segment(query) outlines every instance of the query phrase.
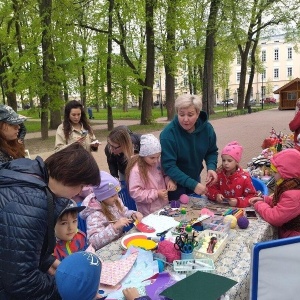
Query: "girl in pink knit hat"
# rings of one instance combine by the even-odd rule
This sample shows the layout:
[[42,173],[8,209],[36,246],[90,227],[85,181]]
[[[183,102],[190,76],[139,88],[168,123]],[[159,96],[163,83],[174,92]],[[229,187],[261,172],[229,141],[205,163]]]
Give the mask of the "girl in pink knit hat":
[[213,200],[219,203],[223,203],[227,202],[231,206],[243,208],[244,207],[250,206],[249,201],[252,197],[256,197],[257,193],[254,187],[249,173],[243,170],[239,165],[242,156],[243,148],[238,142],[234,141],[227,144],[223,149],[221,153],[222,162],[222,166],[219,167],[217,171],[218,179],[216,183],[211,185],[207,186],[207,196],[209,200]]

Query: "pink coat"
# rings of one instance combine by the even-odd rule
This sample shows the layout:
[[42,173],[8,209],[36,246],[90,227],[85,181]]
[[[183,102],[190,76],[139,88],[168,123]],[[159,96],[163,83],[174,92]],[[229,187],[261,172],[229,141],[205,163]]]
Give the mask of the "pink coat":
[[[102,211],[101,205],[95,197],[94,193],[92,193],[83,200],[82,205],[87,207],[79,214],[84,219],[86,219],[87,231],[87,238],[88,244],[92,244],[93,247],[97,250],[103,247],[119,237],[123,234],[123,229],[117,230],[113,229],[113,224],[107,224],[108,219],[107,218]],[[123,205],[122,201],[119,199],[122,208],[122,212],[119,211],[116,206],[110,207],[109,208],[111,212],[114,216],[116,220],[122,217],[130,218],[134,211],[129,209]]]
[[289,126],[290,130],[294,132],[294,141],[296,145],[297,142],[297,137],[299,133],[300,135],[300,112],[299,110],[293,119],[289,124]]
[[149,180],[145,183],[141,180],[141,176],[137,164],[133,167],[130,173],[129,180],[129,190],[130,196],[136,201],[137,210],[145,216],[162,208],[168,204],[168,200],[163,200],[158,197],[158,190],[166,190],[166,183],[170,180],[167,176],[165,177],[162,171],[160,161],[156,166],[148,168],[148,176]]
[[257,193],[252,183],[251,177],[249,173],[238,167],[238,170],[230,176],[226,176],[223,169],[217,171],[218,179],[215,184],[211,186],[207,186],[208,190],[206,194],[209,200],[216,200],[217,194],[222,194],[226,198],[237,198],[237,207],[243,208],[249,206],[249,199],[256,196]]
[[[285,230],[282,226],[289,221],[300,215],[300,189],[296,190],[288,190],[282,193],[279,201],[276,206],[273,206],[272,197],[268,196],[264,197],[265,202],[261,201],[256,202],[254,205],[255,210],[262,216],[262,218],[272,225],[279,228],[279,237],[282,238],[296,236],[300,235],[300,231],[290,230]],[[291,178],[300,178],[300,169],[299,165],[300,161],[300,153],[293,149],[289,149],[280,152],[271,159],[273,159],[273,163],[276,167],[282,178],[286,179]]]

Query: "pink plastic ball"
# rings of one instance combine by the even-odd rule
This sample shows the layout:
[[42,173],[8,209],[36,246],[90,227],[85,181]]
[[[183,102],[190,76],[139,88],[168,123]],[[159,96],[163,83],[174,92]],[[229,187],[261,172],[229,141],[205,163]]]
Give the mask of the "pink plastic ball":
[[182,204],[188,204],[189,200],[189,198],[186,194],[182,194],[179,199]]
[[249,219],[248,221],[247,217],[244,216],[240,217],[237,221],[237,225],[238,223],[239,228],[244,229],[246,229],[247,228],[249,224]]

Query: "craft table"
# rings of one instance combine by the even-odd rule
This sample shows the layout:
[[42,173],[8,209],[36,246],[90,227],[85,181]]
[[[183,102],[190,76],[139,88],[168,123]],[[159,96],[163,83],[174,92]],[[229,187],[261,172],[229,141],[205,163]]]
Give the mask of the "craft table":
[[[258,216],[258,220],[249,220],[249,225],[247,229],[231,229],[229,235],[229,239],[225,248],[215,262],[216,274],[230,278],[238,282],[238,283],[225,294],[229,296],[229,300],[244,300],[249,299],[250,273],[251,255],[252,245],[258,242],[276,239],[277,237],[277,232],[274,227],[266,222]],[[111,260],[113,261],[119,259],[123,251],[120,238],[99,250],[96,253],[104,260]],[[192,204],[202,205],[204,207],[208,205],[214,205],[214,202],[209,201],[204,198],[197,198],[191,197],[187,207],[188,217],[199,217],[200,210],[191,209]],[[133,227],[128,233],[136,232],[136,231]],[[253,210],[250,207],[249,210]]]

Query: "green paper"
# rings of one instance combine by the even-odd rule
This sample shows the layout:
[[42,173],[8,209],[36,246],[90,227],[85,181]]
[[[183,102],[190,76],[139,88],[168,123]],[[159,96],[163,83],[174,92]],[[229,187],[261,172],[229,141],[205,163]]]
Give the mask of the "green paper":
[[195,273],[176,283],[172,286],[166,289],[160,294],[169,298],[173,300],[197,300],[201,299],[206,300],[215,300],[217,299],[226,292],[237,283],[237,282],[226,277],[220,276],[215,274],[198,271]]

